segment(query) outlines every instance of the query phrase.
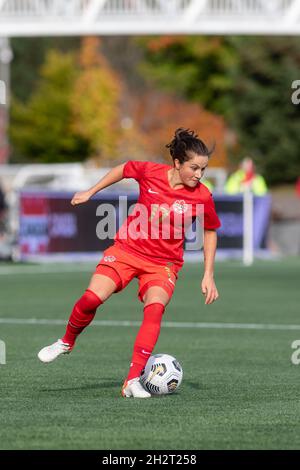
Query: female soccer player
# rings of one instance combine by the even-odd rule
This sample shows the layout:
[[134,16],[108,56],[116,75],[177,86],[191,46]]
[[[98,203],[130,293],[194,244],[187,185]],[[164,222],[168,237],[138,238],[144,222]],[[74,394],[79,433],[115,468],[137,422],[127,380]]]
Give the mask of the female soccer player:
[[139,199],[132,214],[127,219],[115,237],[114,244],[106,250],[91,279],[89,286],[81,298],[75,304],[67,325],[64,336],[52,345],[43,348],[38,355],[41,361],[47,363],[52,361],[62,354],[71,353],[77,337],[93,319],[97,308],[109,298],[112,293],[122,290],[136,276],[139,281],[138,297],[144,304],[144,317],[135,341],[129,373],[122,387],[122,397],[147,398],[151,396],[140,384],[140,375],[158,340],[163,313],[172,296],[179,271],[183,264],[184,229],[202,212],[204,223],[204,275],[201,286],[205,299],[205,304],[210,304],[218,298],[218,293],[214,279],[214,261],[217,242],[216,230],[220,225],[215,209],[211,193],[200,181],[207,166],[211,152],[193,131],[178,128],[169,147],[174,166],[149,162],[129,161],[114,168],[94,186],[86,191],[76,193],[71,201],[72,205],[85,203],[97,192],[125,178],[133,178],[138,181],[140,189]]

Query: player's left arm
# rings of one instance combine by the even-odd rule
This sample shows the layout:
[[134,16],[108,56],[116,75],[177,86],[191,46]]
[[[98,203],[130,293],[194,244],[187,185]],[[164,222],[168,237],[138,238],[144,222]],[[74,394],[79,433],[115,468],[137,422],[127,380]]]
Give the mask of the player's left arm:
[[205,304],[210,304],[214,302],[219,296],[214,279],[214,267],[215,257],[217,245],[217,235],[216,230],[210,230],[204,229],[204,274],[203,279],[201,285],[203,295],[205,295]]

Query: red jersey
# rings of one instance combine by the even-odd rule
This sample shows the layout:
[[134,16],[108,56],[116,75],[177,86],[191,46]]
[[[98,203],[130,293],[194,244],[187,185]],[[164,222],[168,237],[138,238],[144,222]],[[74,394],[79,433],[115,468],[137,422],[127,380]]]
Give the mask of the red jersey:
[[210,191],[200,182],[193,188],[185,186],[181,189],[175,189],[170,186],[168,179],[168,172],[172,167],[168,165],[158,163],[135,161],[129,161],[124,165],[123,178],[134,178],[139,184],[140,192],[138,200],[133,210],[119,230],[115,237],[115,244],[124,250],[152,261],[158,264],[174,263],[179,269],[183,264],[183,253],[185,234],[186,229],[192,224],[196,217],[202,217],[204,229],[217,229],[221,225],[215,210],[214,202]]

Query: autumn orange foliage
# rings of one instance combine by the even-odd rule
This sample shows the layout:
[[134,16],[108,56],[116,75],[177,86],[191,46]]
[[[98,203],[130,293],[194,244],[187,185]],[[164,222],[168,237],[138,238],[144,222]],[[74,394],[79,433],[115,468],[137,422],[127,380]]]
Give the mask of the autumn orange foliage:
[[169,150],[164,147],[173,137],[175,129],[179,127],[189,128],[196,131],[199,137],[209,146],[216,144],[215,151],[211,160],[210,166],[219,167],[227,166],[226,148],[225,147],[226,127],[223,118],[205,110],[197,104],[184,101],[173,96],[160,93],[156,91],[152,91],[142,96],[132,96],[130,102],[131,113],[133,121],[141,134],[144,148],[143,155],[140,155],[140,159],[145,159],[149,158],[158,160],[163,159],[170,162]]
[[[210,166],[225,166],[227,162],[224,142],[226,131],[224,120],[220,117],[203,109],[200,105],[186,101],[170,94],[151,89],[140,95],[135,94],[126,86],[126,77],[121,77],[114,71],[102,52],[100,39],[95,37],[87,37],[82,39],[82,43],[79,58],[81,70],[76,81],[72,100],[75,119],[74,126],[79,133],[90,141],[94,150],[92,157],[99,163],[111,160],[124,160],[129,159],[165,161],[171,163],[169,152],[165,146],[173,137],[175,129],[179,127],[189,128],[195,130],[201,139],[209,146],[216,144],[216,148]],[[149,42],[149,47],[166,47],[174,38],[170,36]],[[176,41],[180,41],[180,37],[176,37]]]
[[103,55],[100,47],[101,43],[99,38],[93,37],[84,37],[82,41],[79,57],[79,62],[81,69],[76,81],[72,98],[72,102],[74,117],[74,127],[78,133],[90,141],[93,152],[92,157],[99,161],[104,160],[106,161],[117,157],[118,145],[118,140],[121,132],[119,107],[122,89],[122,84],[119,78]]
[[185,36],[165,35],[163,36],[159,36],[148,39],[147,42],[146,47],[152,52],[156,52],[162,49],[164,49],[170,46],[170,45],[184,43],[185,41]]

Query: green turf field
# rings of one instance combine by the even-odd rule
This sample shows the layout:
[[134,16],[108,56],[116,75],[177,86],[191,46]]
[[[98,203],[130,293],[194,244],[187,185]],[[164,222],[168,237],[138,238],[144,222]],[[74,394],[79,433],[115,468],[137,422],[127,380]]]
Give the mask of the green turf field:
[[[184,369],[184,379],[180,390],[173,395],[145,400],[123,399],[120,395],[120,388],[129,366],[131,351],[137,327],[120,325],[91,326],[82,334],[73,353],[48,365],[39,362],[36,355],[40,348],[62,336],[64,326],[57,324],[30,324],[23,321],[29,319],[66,320],[75,300],[80,296],[90,277],[92,266],[77,266],[57,265],[46,267],[0,265],[0,337],[7,345],[7,365],[0,365],[1,396],[0,401],[0,449],[7,449],[291,449],[300,448],[300,365],[293,365],[291,343],[300,337],[299,301],[300,297],[300,259],[278,261],[258,262],[251,268],[242,267],[238,262],[217,263],[216,278],[220,293],[220,300],[212,306],[204,306],[200,285],[202,265],[189,264],[181,271],[175,294],[165,314],[165,322],[192,322],[184,327],[163,327],[155,352],[165,352],[177,357]],[[97,313],[97,320],[141,320],[143,306],[136,298],[137,283],[133,281],[124,292],[113,296]],[[2,319],[20,319],[19,324],[4,323]],[[231,323],[230,328],[225,328],[224,323]],[[253,325],[244,329],[241,324]],[[276,329],[274,325],[287,325]]]

